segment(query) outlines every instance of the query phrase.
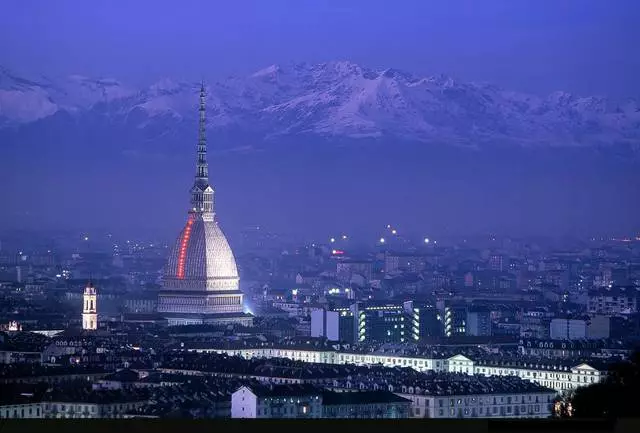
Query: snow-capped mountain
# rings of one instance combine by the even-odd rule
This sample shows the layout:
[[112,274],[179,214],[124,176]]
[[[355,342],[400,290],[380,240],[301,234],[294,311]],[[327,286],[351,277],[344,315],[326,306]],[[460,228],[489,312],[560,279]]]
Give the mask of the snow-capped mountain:
[[[243,78],[232,78],[208,85],[208,123],[216,132],[241,131],[263,138],[304,134],[333,137],[395,137],[410,140],[471,145],[490,143],[529,145],[604,145],[625,144],[636,148],[640,143],[640,108],[636,100],[617,102],[601,97],[579,97],[560,91],[544,97],[508,91],[491,85],[459,82],[447,76],[418,77],[392,69],[379,71],[365,68],[350,62],[331,62],[313,65],[271,66]],[[125,124],[139,129],[154,128],[165,132],[185,121],[192,123],[197,117],[197,84],[165,79],[145,88],[135,89],[112,79],[95,79],[73,76],[61,81],[21,78],[0,68],[0,127],[22,129],[64,113],[74,117],[86,116],[107,122],[112,129]]]

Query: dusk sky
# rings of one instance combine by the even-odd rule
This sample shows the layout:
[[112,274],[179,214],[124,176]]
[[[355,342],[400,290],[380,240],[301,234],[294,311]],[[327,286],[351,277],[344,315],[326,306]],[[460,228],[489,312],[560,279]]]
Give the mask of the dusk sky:
[[[376,69],[397,68],[421,76],[447,74],[465,82],[487,82],[505,89],[544,96],[558,90],[589,96],[601,95],[619,99],[640,98],[640,58],[637,46],[640,36],[640,0],[556,0],[398,1],[281,1],[19,1],[4,1],[0,6],[0,65],[23,77],[63,77],[76,74],[92,77],[111,77],[133,86],[146,86],[164,77],[186,81],[221,80],[230,75],[245,76],[272,64],[345,60]],[[372,230],[392,220],[415,232],[459,233],[552,234],[628,233],[638,230],[640,177],[638,163],[615,149],[602,157],[595,149],[526,153],[491,151],[478,155],[442,147],[399,150],[393,140],[371,151],[363,147],[332,153],[321,143],[304,142],[294,154],[260,154],[217,156],[214,138],[210,155],[222,225],[235,230],[252,223],[321,236],[337,230]],[[0,136],[0,222],[8,226],[71,227],[78,225],[135,229],[148,226],[173,237],[184,220],[195,155],[196,129],[191,127],[180,139],[184,146],[159,162],[112,161],[102,155],[125,139],[114,138],[112,144],[87,121],[79,122],[82,131],[66,134],[72,123],[42,122]],[[126,144],[144,155],[161,148],[161,142],[136,146],[136,142]],[[27,193],[36,190],[43,193],[34,202]],[[193,95],[194,114],[198,94]]]
[[20,0],[3,2],[0,15],[0,57],[5,67],[35,75],[56,75],[79,74],[110,77],[144,83],[166,76],[176,76],[193,79],[245,74],[272,64],[303,61],[316,62],[346,59],[373,67],[405,69],[420,74],[450,74],[469,81],[488,81],[509,89],[545,93],[562,90],[587,94],[606,94],[627,97],[640,95],[640,58],[636,53],[640,32],[640,3],[633,0],[523,0],[443,1],[409,0],[394,2],[384,0],[324,1],[273,0],[265,1],[173,1],[95,2],[65,0],[53,2]]

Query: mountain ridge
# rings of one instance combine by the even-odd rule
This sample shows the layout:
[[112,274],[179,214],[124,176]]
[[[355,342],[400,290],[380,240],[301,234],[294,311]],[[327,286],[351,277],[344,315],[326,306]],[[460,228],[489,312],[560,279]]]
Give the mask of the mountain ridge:
[[[495,144],[525,146],[640,146],[640,105],[633,99],[618,102],[602,96],[579,97],[565,92],[554,92],[544,97],[506,90],[491,84],[462,82],[446,75],[421,77],[392,68],[380,70],[365,68],[348,60],[315,64],[303,63],[270,66],[243,77],[233,77],[208,84],[208,126],[216,134],[250,134],[256,141],[308,135],[330,138],[389,138],[475,147]],[[16,135],[41,123],[57,121],[56,113],[68,113],[80,123],[86,119],[106,125],[124,142],[133,141],[141,129],[152,140],[161,140],[167,134],[193,124],[197,117],[197,84],[166,78],[142,88],[136,88],[108,78],[95,79],[76,75],[57,82],[46,78],[26,79],[0,67],[0,130],[12,129]]]

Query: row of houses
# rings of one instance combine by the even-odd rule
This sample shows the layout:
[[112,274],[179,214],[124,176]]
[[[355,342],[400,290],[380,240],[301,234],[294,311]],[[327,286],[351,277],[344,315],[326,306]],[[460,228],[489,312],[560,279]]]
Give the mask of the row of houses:
[[201,344],[196,347],[185,346],[180,349],[193,352],[226,354],[230,356],[239,356],[247,359],[258,358],[283,358],[311,363],[328,364],[352,364],[362,366],[381,365],[387,367],[409,367],[421,372],[457,372],[469,375],[500,376],[513,376],[551,388],[558,392],[567,392],[583,386],[601,382],[607,374],[607,367],[599,360],[590,360],[586,362],[567,360],[557,360],[530,358],[521,356],[513,357],[490,355],[468,355],[461,353],[452,356],[442,357],[431,354],[407,354],[372,352],[368,353],[343,351],[330,348],[294,347],[285,345],[279,346],[274,345],[247,347],[207,347]]

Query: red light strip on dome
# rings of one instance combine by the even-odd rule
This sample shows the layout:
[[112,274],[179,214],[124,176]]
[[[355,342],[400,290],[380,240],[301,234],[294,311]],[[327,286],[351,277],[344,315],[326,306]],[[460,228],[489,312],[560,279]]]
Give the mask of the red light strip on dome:
[[177,279],[184,279],[187,249],[192,229],[193,219],[190,217],[188,220],[180,242],[180,249],[178,258]]

